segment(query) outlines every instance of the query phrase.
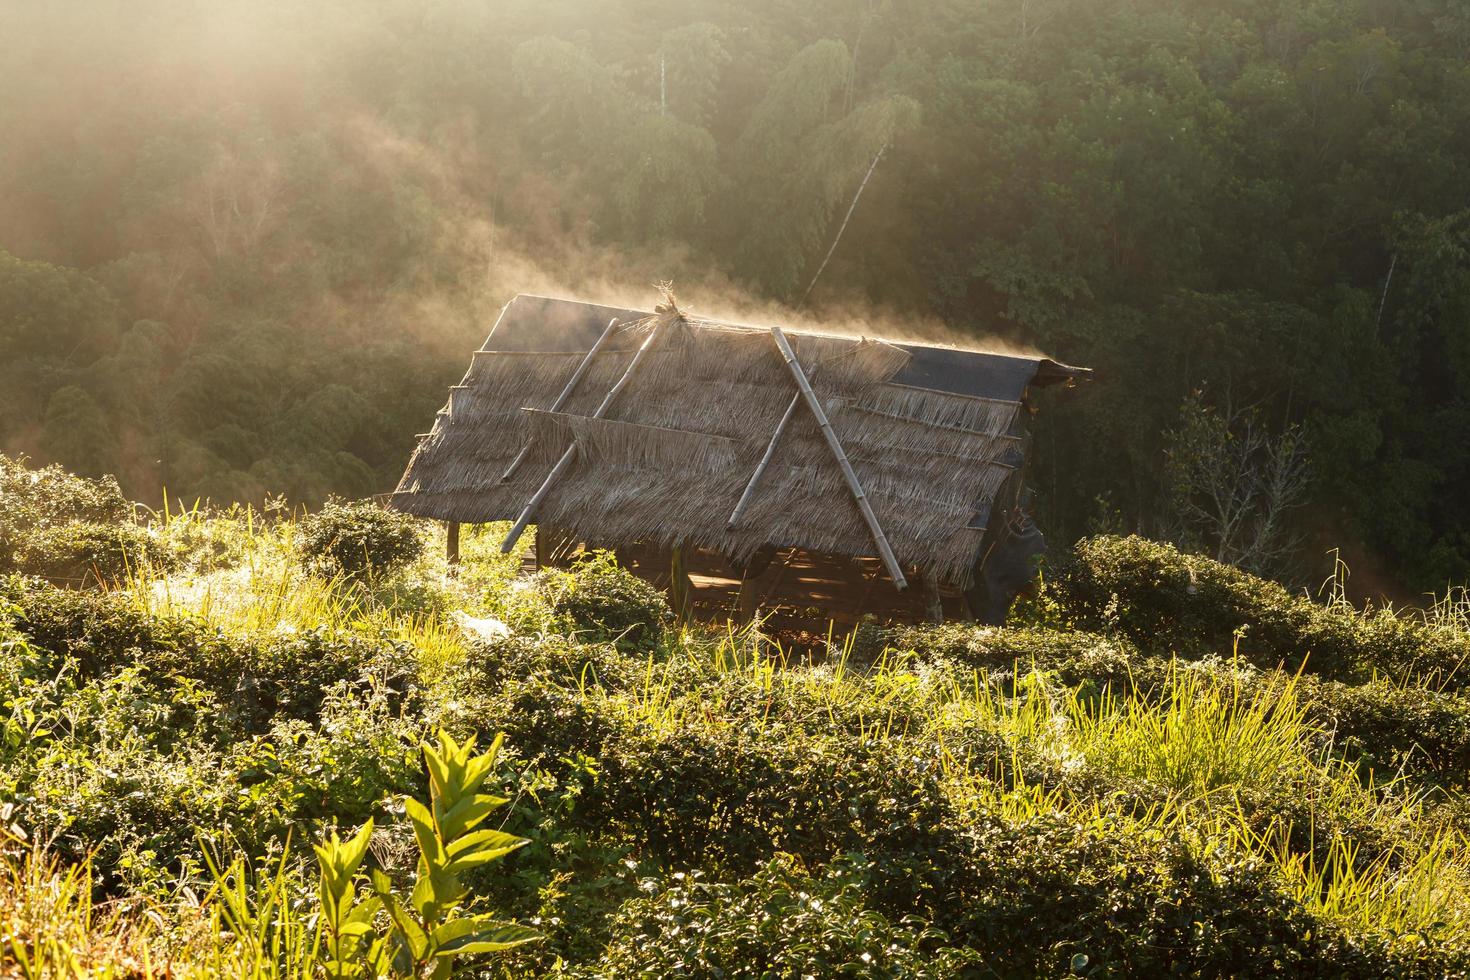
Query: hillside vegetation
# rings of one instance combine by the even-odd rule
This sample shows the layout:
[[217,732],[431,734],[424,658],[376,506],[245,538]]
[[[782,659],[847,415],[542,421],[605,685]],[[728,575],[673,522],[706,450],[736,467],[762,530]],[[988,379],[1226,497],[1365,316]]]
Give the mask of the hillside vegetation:
[[504,301],[524,290],[648,305],[651,280],[673,278],[693,311],[790,323],[797,305],[815,322],[893,338],[917,329],[954,342],[1015,344],[1098,369],[1103,383],[1040,414],[1036,472],[1044,526],[1066,541],[1105,528],[1187,539],[1160,434],[1188,429],[1191,392],[1220,417],[1254,406],[1258,429],[1293,434],[1309,461],[1309,487],[1282,520],[1308,541],[1353,548],[1361,582],[1409,596],[1470,580],[1470,536],[1459,501],[1470,499],[1470,198],[1470,12],[1463,0],[1033,0],[903,3],[874,0],[371,0],[305,3],[145,0],[115,5],[62,0],[0,4],[0,451],[120,477],[126,492],[156,505],[160,491],[261,504],[270,493],[308,504],[387,491]]
[[[431,971],[459,948],[447,942],[416,965],[371,958],[412,932],[402,916],[441,916],[467,943],[456,965],[482,976],[1007,976],[1470,975],[1470,754],[1469,633],[1451,605],[1416,620],[1316,603],[1214,563],[1138,539],[1093,538],[1052,562],[1045,589],[1003,629],[957,625],[864,631],[824,655],[792,658],[750,629],[678,626],[660,595],[595,555],[575,569],[522,577],[517,556],[500,557],[495,527],[465,534],[465,562],[451,575],[431,527],[351,503],[309,518],[247,509],[145,513],[105,506],[116,488],[7,462],[0,612],[0,954],[29,976],[131,975],[346,976]],[[485,856],[456,869],[431,857],[456,831],[443,800],[455,792],[504,798],[477,805]],[[53,581],[54,540],[100,542]]]

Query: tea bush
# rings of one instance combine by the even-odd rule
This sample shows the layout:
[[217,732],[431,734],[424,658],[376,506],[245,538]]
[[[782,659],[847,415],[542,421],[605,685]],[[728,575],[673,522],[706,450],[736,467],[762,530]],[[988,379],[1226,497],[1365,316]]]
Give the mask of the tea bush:
[[[1440,976],[1470,968],[1465,952],[1410,946],[1404,949],[1360,941],[1310,915],[1281,886],[1266,862],[1222,853],[1202,854],[1182,839],[1057,814],[1012,825],[984,820],[960,835],[942,853],[910,855],[913,868],[935,885],[933,922],[956,943],[977,950],[996,975],[1010,977],[1059,976],[1073,971],[1090,975],[1297,976]],[[884,858],[883,864],[898,867],[902,859]]]
[[124,497],[114,477],[91,479],[76,476],[55,465],[37,469],[27,468],[24,459],[13,459],[0,454],[0,573],[19,573],[73,582],[109,582],[124,578],[130,569],[144,563],[166,561],[166,550],[154,547],[146,531],[133,520],[133,505]]
[[[1190,666],[1221,684],[1238,686],[1244,698],[1273,697],[1289,679],[1309,709],[1310,716],[1333,738],[1337,752],[1382,780],[1401,774],[1447,787],[1465,787],[1470,779],[1470,700],[1465,695],[1402,685],[1384,679],[1354,686],[1305,673],[1294,679],[1273,670],[1262,670],[1244,661],[1207,657]],[[890,648],[929,662],[983,670],[992,681],[1009,687],[1036,670],[1063,687],[1147,698],[1163,685],[1173,664],[1167,658],[1144,655],[1125,638],[1077,631],[1055,631],[948,624],[935,627],[905,627],[888,631]]]
[[629,902],[620,913],[612,941],[588,976],[659,977],[684,975],[742,977],[818,977],[852,975],[875,978],[949,978],[979,969],[982,958],[974,951],[948,945],[944,934],[909,916],[896,923],[866,905],[866,861],[859,856],[833,861],[818,875],[808,874],[791,856],[777,856],[752,877],[733,884],[707,882],[699,872],[674,875],[674,883],[654,896]]
[[612,642],[625,649],[649,650],[657,646],[672,618],[672,612],[662,592],[616,565],[609,554],[597,553],[580,560],[572,575],[553,575],[553,607],[556,612],[567,616],[584,638],[595,641]]
[[333,633],[326,626],[302,632],[286,631],[263,640],[244,641],[190,619],[154,615],[140,610],[123,594],[57,588],[41,582],[10,579],[3,591],[17,606],[16,626],[36,646],[75,658],[79,670],[86,676],[104,676],[116,669],[136,665],[160,677],[185,678],[201,683],[225,705],[225,715],[249,731],[260,731],[276,716],[314,720],[326,691],[339,682],[376,680],[400,702],[419,691],[419,660],[406,643]]
[[368,501],[351,502],[335,499],[327,502],[321,510],[302,519],[296,527],[296,542],[305,565],[327,578],[339,576],[350,579],[379,579],[405,567],[421,556],[424,547],[416,520],[410,516],[386,510]]
[[1053,568],[1046,587],[1078,627],[1094,631],[1119,632],[1150,651],[1194,657],[1238,651],[1258,666],[1308,670],[1328,678],[1356,682],[1368,681],[1376,672],[1442,684],[1455,690],[1470,686],[1470,671],[1460,667],[1470,662],[1470,636],[1459,630],[1426,626],[1383,611],[1363,615],[1323,605],[1232,567],[1135,536],[1086,538]]

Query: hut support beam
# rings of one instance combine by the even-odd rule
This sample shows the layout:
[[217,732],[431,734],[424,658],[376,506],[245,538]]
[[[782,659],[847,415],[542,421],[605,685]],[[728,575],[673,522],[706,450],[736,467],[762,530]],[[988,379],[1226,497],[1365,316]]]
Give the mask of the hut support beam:
[[[548,411],[553,412],[560,411],[589,368],[593,359],[611,337],[617,322],[617,317],[613,317],[609,321],[605,329],[579,364],[571,377]],[[518,469],[530,451],[529,442],[519,452],[500,478],[502,483],[508,481]]]
[[795,413],[802,397],[799,391],[792,399],[774,432],[760,461],[753,472],[741,497],[727,523],[727,530],[733,530],[740,522],[753,497],[756,488],[773,458],[780,440]]
[[[501,546],[501,552],[505,554],[511,551],[554,484],[570,467],[577,455],[578,447],[574,441],[564,453],[527,503]],[[623,374],[608,392],[591,417],[602,418],[618,395],[627,385],[658,335],[664,320],[660,319],[655,321],[643,343],[637,351]]]
[[926,607],[925,613],[928,623],[938,625],[944,623],[944,616],[942,598],[939,582],[935,576],[931,575],[924,578]]
[[812,389],[809,380],[780,327],[771,327],[772,335],[803,397],[814,415],[851,491],[895,586],[900,590],[906,589],[908,583],[882,528],[837,436],[819,400]]
[[693,586],[688,572],[683,545],[675,545],[670,552],[670,592],[671,604],[678,622],[682,624],[687,623],[691,617],[693,593]]
[[458,522],[446,522],[446,561],[451,566],[457,566],[460,562],[460,526]]

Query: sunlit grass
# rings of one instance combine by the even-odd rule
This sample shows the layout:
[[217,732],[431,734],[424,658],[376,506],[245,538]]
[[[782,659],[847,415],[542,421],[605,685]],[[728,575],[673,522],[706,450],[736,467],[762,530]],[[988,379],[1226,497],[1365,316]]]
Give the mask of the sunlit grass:
[[99,905],[92,896],[92,870],[89,863],[67,865],[38,845],[6,835],[0,843],[0,965],[0,972],[7,976],[71,978],[149,975],[151,922],[147,917],[127,914],[131,910],[119,904]]
[[188,618],[237,637],[256,639],[315,629],[403,643],[414,648],[429,680],[445,675],[464,658],[464,636],[449,614],[456,611],[478,616],[518,612],[513,582],[520,570],[521,554],[500,555],[498,545],[504,529],[497,525],[464,529],[461,541],[463,563],[450,569],[443,556],[443,529],[427,522],[425,556],[408,571],[384,580],[355,581],[313,574],[302,566],[295,548],[295,520],[284,511],[271,517],[246,507],[215,515],[196,506],[159,511],[156,533],[182,546],[191,561],[173,571],[142,563],[130,566],[125,580],[114,584],[142,613]]

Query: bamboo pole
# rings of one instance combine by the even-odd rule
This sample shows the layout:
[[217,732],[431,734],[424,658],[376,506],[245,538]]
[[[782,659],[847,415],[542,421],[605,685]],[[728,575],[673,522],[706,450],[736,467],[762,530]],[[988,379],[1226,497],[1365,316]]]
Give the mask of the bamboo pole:
[[868,526],[891,578],[899,590],[907,588],[907,581],[882,528],[837,436],[804,371],[780,328],[772,327],[772,335],[798,386],[800,393],[813,413]]
[[733,530],[739,523],[753,498],[753,494],[774,456],[780,439],[790,422],[801,399],[799,391],[792,399],[774,431],[762,458],[753,472],[741,497],[727,522],[727,530]]
[[798,310],[804,305],[835,251],[845,230],[848,225],[862,194],[869,182],[881,158],[888,148],[889,143],[885,142],[873,159],[855,194],[840,226],[825,256],[797,305]]
[[[582,360],[567,383],[550,408],[551,412],[559,411],[564,405],[575,388],[587,372],[594,357],[612,336],[618,317],[612,317],[606,327]],[[521,449],[501,477],[502,484],[510,479],[527,456],[531,448],[529,443]]]
[[[506,555],[510,552],[552,487],[571,465],[577,454],[577,445],[573,441],[527,503],[501,546],[501,552]],[[645,356],[665,321],[661,318],[654,322],[649,334],[635,354],[624,373],[609,391],[590,418],[601,418],[628,383]]]

